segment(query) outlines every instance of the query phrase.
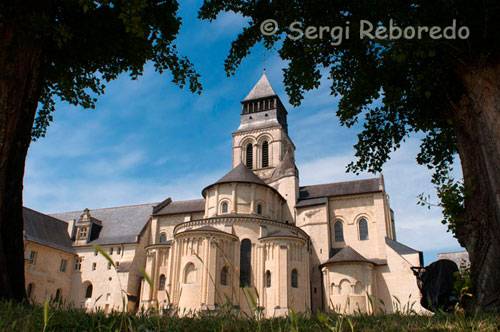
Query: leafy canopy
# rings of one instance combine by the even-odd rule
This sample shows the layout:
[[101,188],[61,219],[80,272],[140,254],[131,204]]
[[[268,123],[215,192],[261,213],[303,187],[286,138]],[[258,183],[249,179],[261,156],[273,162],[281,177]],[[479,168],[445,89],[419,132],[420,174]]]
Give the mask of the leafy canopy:
[[34,10],[27,5],[0,4],[0,24],[17,24],[17,28],[26,36],[35,36],[43,51],[44,61],[42,68],[44,79],[40,103],[32,133],[32,138],[36,139],[45,135],[47,127],[52,119],[51,113],[55,110],[55,98],[86,108],[94,108],[98,95],[104,93],[105,83],[117,78],[120,73],[127,72],[133,80],[143,73],[144,65],[151,60],[156,70],[161,73],[167,70],[171,72],[173,82],[181,87],[188,85],[192,92],[202,92],[199,77],[188,59],[179,55],[174,44],[181,22],[177,15],[178,5],[177,0],[71,0],[69,1],[46,1],[42,10]]
[[[457,151],[457,146],[452,117],[453,108],[463,91],[460,78],[460,72],[482,61],[497,61],[499,56],[499,23],[500,4],[496,1],[470,1],[446,0],[437,2],[429,0],[417,1],[384,0],[380,1],[346,0],[292,1],[285,0],[260,1],[205,0],[199,14],[200,18],[214,20],[220,12],[231,11],[252,19],[233,43],[225,64],[226,72],[231,75],[255,44],[262,42],[268,50],[276,46],[280,57],[288,64],[284,71],[284,81],[291,105],[299,105],[306,91],[317,88],[323,73],[327,72],[331,83],[331,94],[340,98],[337,115],[342,125],[349,127],[363,120],[363,129],[355,146],[357,159],[346,167],[351,172],[367,171],[378,172],[396,149],[411,135],[418,133],[423,134],[417,161],[433,170],[432,182],[437,186],[441,206],[445,209],[445,218],[453,232],[463,210],[463,187],[448,174]],[[398,27],[417,26],[449,26],[455,18],[458,26],[468,26],[471,36],[465,40],[434,40],[424,33],[421,39],[372,40],[359,38],[359,21],[364,20],[388,26],[391,18]],[[302,38],[294,41],[285,36],[290,33],[289,26],[294,21],[301,21],[303,31],[308,26],[350,26],[350,38],[337,45],[332,45],[332,40]],[[267,19],[277,20],[279,28],[274,36],[264,36],[260,30],[260,24]]]

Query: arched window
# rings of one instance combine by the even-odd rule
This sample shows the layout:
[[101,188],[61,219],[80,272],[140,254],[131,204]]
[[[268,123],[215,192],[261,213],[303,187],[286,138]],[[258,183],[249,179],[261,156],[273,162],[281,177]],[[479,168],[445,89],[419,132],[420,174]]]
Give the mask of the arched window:
[[253,167],[253,147],[251,143],[248,143],[246,147],[246,166],[250,169],[254,168]]
[[262,167],[264,168],[269,166],[269,149],[268,142],[266,141],[264,141],[262,145]]
[[166,235],[165,233],[161,233],[159,239],[159,243],[166,243],[167,241]]
[[184,283],[187,284],[195,284],[196,282],[196,269],[193,263],[188,263],[185,268],[185,274]]
[[224,266],[221,271],[220,280],[221,285],[227,285],[227,280],[228,268],[225,266]]
[[251,276],[251,243],[249,239],[245,239],[241,242],[240,251],[240,287],[250,286]]
[[263,207],[262,209],[262,204],[258,204],[257,207],[257,213],[258,215],[262,215]]
[[165,288],[166,279],[164,274],[161,274],[159,280],[159,285],[158,289],[161,291],[166,289]]
[[341,221],[337,221],[334,226],[335,236],[335,242],[343,242],[344,240],[343,229],[343,225]]
[[228,204],[227,202],[223,202],[221,205],[221,213],[227,213],[228,211]]
[[56,302],[60,302],[62,298],[62,291],[60,288],[56,290],[56,292],[54,300]]
[[298,288],[298,273],[296,269],[293,269],[291,275],[291,287],[294,288]]
[[266,288],[270,288],[271,286],[271,273],[268,269],[266,272]]
[[366,220],[366,219],[362,218],[364,219],[360,219],[358,224],[359,230],[359,234],[360,240],[368,240],[368,224]]
[[85,299],[86,297],[87,299],[92,297],[93,288],[92,284],[89,284],[86,289],[85,295]]
[[27,296],[28,298],[32,297],[32,294],[33,296],[35,286],[34,283],[29,283],[27,287],[27,292],[26,290]]

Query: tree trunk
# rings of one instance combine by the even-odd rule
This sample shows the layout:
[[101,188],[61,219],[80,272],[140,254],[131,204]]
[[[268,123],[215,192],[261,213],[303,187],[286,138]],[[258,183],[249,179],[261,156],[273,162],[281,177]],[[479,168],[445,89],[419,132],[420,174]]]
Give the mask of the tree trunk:
[[23,26],[26,22],[12,20],[0,27],[0,299],[22,300],[25,296],[24,272],[23,225],[22,197],[23,181],[26,157],[31,138],[31,132],[43,81],[40,71],[43,61],[43,55],[40,41],[25,33],[17,33],[24,30]]
[[485,309],[500,307],[500,63],[493,65],[489,64],[463,70],[458,72],[466,91],[461,97],[454,111],[454,124],[456,132],[459,154],[463,171],[466,194],[465,203],[465,226],[457,232],[458,239],[466,248],[469,253],[471,262],[471,280],[474,287],[476,299],[479,306]]

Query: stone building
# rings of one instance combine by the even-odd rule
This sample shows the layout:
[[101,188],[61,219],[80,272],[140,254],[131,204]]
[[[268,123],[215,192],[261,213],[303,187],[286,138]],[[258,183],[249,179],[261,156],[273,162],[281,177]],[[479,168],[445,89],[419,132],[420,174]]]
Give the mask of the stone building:
[[[242,102],[240,125],[233,134],[233,168],[219,180],[203,189],[201,199],[186,201],[173,201],[169,198],[160,203],[56,214],[52,216],[66,222],[76,261],[71,276],[70,300],[86,308],[120,308],[125,293],[128,308],[177,308],[182,313],[204,310],[216,310],[228,302],[244,311],[260,309],[268,316],[285,314],[289,311],[324,310],[375,312],[380,310],[391,312],[398,310],[398,304],[416,303],[414,309],[419,310],[419,291],[410,267],[422,265],[422,253],[396,242],[394,214],[390,207],[382,176],[364,180],[307,186],[299,186],[299,173],[295,164],[295,147],[288,133],[286,110],[264,74]],[[100,245],[119,265],[115,271],[92,245]],[[141,267],[149,277],[151,284],[142,277]]]

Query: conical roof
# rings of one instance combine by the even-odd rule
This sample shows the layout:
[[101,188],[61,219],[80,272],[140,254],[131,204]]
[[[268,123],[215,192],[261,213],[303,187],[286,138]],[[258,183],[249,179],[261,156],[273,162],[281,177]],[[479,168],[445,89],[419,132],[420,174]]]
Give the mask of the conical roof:
[[266,186],[268,185],[254,173],[250,170],[242,163],[241,163],[234,168],[228,173],[216,182],[208,186],[202,190],[203,197],[205,195],[205,191],[210,187],[216,184],[230,183],[234,182],[245,183],[253,183]]
[[263,98],[265,97],[276,96],[276,94],[269,82],[265,73],[265,71],[262,76],[250,92],[245,98],[243,101],[253,100]]
[[255,174],[242,163],[234,168],[228,173],[216,182],[215,184],[218,184],[232,182],[237,182],[254,183],[262,185],[266,185],[266,183]]
[[340,250],[332,257],[329,260],[321,265],[325,265],[331,263],[336,263],[357,262],[361,262],[374,264],[375,263],[371,261],[366,258],[360,254],[350,246],[346,246]]
[[296,174],[296,169],[295,164],[293,159],[287,151],[284,156],[282,161],[277,165],[268,181],[268,183],[273,182],[286,176],[295,176]]

